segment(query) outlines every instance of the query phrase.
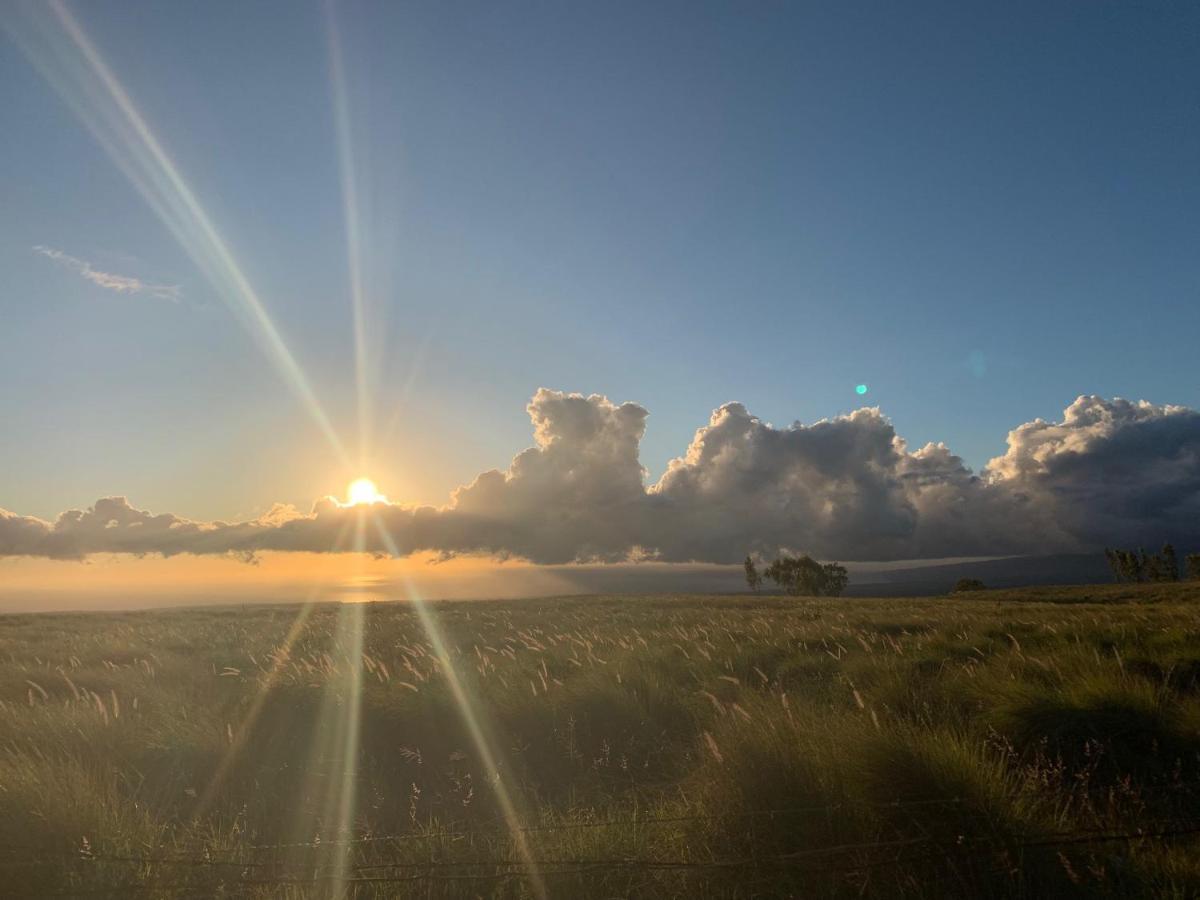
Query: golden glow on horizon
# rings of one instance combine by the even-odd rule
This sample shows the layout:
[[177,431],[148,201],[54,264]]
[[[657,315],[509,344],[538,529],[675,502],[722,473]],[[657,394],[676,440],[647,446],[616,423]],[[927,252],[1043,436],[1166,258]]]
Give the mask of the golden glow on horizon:
[[355,480],[348,485],[347,492],[347,505],[351,506],[360,505],[368,505],[387,502],[387,498],[379,492],[374,482],[369,479],[363,477]]

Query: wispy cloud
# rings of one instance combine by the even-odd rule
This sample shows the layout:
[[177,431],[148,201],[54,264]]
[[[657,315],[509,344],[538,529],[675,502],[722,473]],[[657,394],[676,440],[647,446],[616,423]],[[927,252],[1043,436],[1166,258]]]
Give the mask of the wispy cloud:
[[73,271],[99,287],[122,294],[141,294],[178,303],[182,298],[182,288],[178,285],[161,284],[146,282],[139,278],[104,271],[94,268],[90,262],[68,254],[61,250],[41,245],[33,247],[34,251]]

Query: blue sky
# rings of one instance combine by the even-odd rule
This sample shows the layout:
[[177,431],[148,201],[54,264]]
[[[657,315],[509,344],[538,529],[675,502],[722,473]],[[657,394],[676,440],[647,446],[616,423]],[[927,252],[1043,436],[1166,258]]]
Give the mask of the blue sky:
[[[1007,429],[1039,416],[1053,419],[1081,392],[1200,406],[1196,358],[1200,221],[1200,11],[1195,6],[1044,2],[1023,4],[339,4],[356,176],[364,203],[375,433],[369,472],[394,499],[434,502],[531,443],[524,406],[539,385],[639,402],[651,411],[641,457],[655,479],[720,403],[736,399],[775,424],[832,416],[859,406],[858,382],[912,444],[941,439],[976,468],[1003,451]],[[197,265],[12,39],[3,38],[0,59],[0,507],[43,517],[111,493],[194,518],[231,518],[341,490],[351,474]],[[340,433],[355,434],[354,338],[325,11],[319,4],[87,4],[71,8],[231,246]],[[52,247],[108,272],[181,287],[182,302],[106,290],[33,247]]]

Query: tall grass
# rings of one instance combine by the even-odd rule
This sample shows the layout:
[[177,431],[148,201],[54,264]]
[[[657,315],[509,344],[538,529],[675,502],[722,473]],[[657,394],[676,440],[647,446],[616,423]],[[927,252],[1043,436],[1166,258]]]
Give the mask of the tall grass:
[[[431,611],[451,656],[443,661],[411,609],[399,603],[365,606],[361,652],[335,606],[240,608],[116,614],[0,617],[0,874],[6,895],[217,896],[535,896],[536,888],[497,802],[497,781],[510,792],[549,896],[1186,897],[1200,895],[1200,721],[1200,596],[1191,586],[1120,586],[915,600],[785,600],[778,598],[643,597],[434,604]],[[471,699],[497,768],[487,767],[446,678],[449,664]],[[355,741],[341,732],[357,720]]]

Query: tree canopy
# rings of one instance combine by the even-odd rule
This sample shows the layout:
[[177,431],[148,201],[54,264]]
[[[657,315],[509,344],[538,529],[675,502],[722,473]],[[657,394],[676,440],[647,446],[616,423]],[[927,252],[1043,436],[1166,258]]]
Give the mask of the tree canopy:
[[[791,557],[784,555],[771,562],[760,575],[749,556],[746,561],[747,580],[754,589],[764,578],[773,582],[790,595],[825,596],[841,596],[849,582],[847,569],[837,563],[822,564],[809,556]],[[751,581],[752,570],[756,581]]]

